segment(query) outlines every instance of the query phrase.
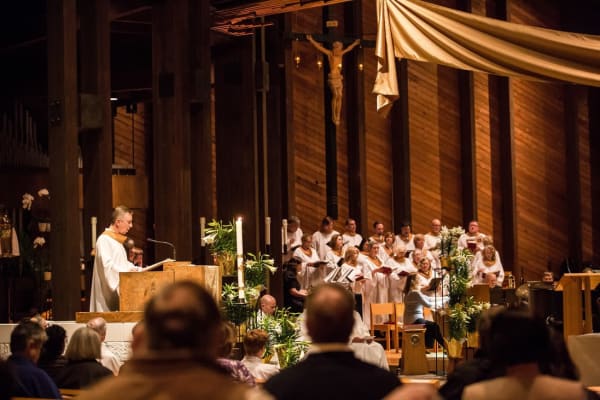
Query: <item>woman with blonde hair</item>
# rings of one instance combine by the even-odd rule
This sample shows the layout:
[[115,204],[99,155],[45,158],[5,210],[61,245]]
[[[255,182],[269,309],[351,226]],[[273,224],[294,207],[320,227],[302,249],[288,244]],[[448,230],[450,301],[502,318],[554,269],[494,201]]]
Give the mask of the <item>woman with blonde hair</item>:
[[76,330],[71,337],[66,349],[65,356],[67,363],[56,377],[56,383],[59,388],[79,389],[87,387],[106,377],[113,376],[113,373],[108,369],[100,364],[97,360],[101,358],[101,343],[100,336],[92,329],[87,327],[83,327]]
[[473,263],[472,268],[473,279],[472,284],[484,284],[488,283],[487,279],[487,275],[494,273],[496,276],[496,281],[497,285],[501,286],[504,278],[504,270],[497,251],[492,245],[486,245],[483,250],[481,257],[476,259]]

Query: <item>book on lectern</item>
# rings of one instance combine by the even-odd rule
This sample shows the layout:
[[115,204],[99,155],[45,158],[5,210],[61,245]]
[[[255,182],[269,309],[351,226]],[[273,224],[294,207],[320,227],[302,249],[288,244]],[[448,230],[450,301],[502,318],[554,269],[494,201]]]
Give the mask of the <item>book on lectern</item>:
[[167,258],[163,260],[156,263],[143,268],[138,272],[144,272],[152,270],[157,268],[163,264],[169,262],[175,261],[176,260],[169,258]]

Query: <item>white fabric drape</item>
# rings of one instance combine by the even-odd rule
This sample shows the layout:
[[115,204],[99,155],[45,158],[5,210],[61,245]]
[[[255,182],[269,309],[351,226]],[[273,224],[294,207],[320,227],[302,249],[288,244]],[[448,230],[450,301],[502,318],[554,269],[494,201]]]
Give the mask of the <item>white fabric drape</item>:
[[377,110],[385,112],[398,97],[398,89],[395,62],[395,57],[440,64],[461,69],[536,80],[558,80],[600,87],[600,36],[571,33],[529,26],[478,16],[417,0],[377,0],[378,26],[375,54],[378,59],[378,71],[373,91],[377,96]]

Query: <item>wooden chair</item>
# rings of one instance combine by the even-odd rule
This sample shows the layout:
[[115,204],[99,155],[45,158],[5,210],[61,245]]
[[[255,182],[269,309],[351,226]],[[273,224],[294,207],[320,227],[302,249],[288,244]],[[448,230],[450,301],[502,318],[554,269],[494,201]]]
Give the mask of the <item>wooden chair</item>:
[[[398,351],[399,344],[398,343],[398,329],[397,325],[395,303],[370,303],[371,321],[370,327],[371,335],[375,336],[375,331],[381,331],[385,333],[386,346],[386,350],[390,350],[391,342],[391,335],[393,334],[395,350]],[[387,322],[381,323],[379,324],[375,322],[377,316],[383,316],[384,318],[388,318]]]
[[396,348],[396,352],[399,352],[399,348],[401,345],[400,337],[402,336],[404,328],[404,316],[405,304],[403,303],[396,303],[395,305],[396,317],[397,331],[395,332],[396,334],[396,342],[400,345]]

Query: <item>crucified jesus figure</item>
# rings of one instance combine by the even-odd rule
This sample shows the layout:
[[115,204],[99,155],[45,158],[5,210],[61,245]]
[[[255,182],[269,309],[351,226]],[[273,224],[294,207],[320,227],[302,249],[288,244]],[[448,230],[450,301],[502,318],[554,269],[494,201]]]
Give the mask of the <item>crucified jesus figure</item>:
[[330,70],[328,77],[328,83],[332,93],[332,120],[335,125],[339,125],[340,123],[343,88],[343,77],[341,73],[342,61],[343,55],[352,50],[352,49],[360,44],[360,40],[358,39],[348,46],[347,48],[343,49],[343,44],[339,41],[334,41],[332,44],[332,49],[330,50],[324,47],[318,42],[314,40],[310,34],[306,35],[306,37],[309,42],[317,49],[327,56]]

